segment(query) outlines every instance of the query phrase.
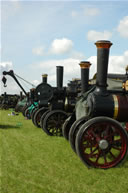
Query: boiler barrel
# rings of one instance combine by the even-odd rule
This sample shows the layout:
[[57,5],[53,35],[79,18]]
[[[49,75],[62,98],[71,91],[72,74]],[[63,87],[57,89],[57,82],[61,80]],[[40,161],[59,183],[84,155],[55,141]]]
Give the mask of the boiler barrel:
[[127,122],[128,120],[128,96],[124,95],[119,95],[113,94],[103,97],[105,96],[94,94],[96,93],[92,93],[87,100],[89,109],[89,112],[88,112],[92,117],[103,116],[107,116],[115,119],[121,122]]

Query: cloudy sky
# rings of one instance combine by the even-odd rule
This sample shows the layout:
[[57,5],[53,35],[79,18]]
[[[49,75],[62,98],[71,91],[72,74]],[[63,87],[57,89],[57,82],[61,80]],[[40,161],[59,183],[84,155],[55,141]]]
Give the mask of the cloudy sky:
[[[89,60],[92,64],[90,70],[90,76],[91,78],[96,71],[96,47],[94,43],[98,40],[104,39],[105,40],[110,40],[113,44],[110,51],[109,68],[109,72],[114,73],[125,73],[125,68],[128,63],[128,1],[95,1],[97,0],[89,1],[52,1],[34,1],[30,0],[26,1],[20,0],[15,1],[9,0],[0,1],[1,17],[1,37],[0,46],[1,60],[0,65],[2,75],[3,70],[7,71],[11,69],[17,74],[26,80],[36,85],[41,82],[41,76],[44,72],[48,74],[48,83],[54,86],[56,85],[56,65],[64,66],[64,85],[66,85],[68,81],[75,77],[80,78],[80,68],[78,64],[82,60]],[[7,87],[4,89],[2,82],[1,85],[0,94],[6,91],[9,94],[19,93],[20,90],[18,86],[11,77],[7,76]],[[21,83],[27,92],[32,87],[29,85],[22,82]]]

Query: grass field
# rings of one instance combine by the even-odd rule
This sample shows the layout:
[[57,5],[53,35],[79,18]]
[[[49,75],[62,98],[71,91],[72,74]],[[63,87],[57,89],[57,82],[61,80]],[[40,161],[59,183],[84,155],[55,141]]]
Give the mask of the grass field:
[[72,150],[68,142],[62,137],[51,137],[46,135],[40,128],[36,128],[32,123],[31,120],[27,120],[20,114],[17,116],[7,116],[12,112],[8,110],[7,111],[1,110],[0,114],[0,175],[1,193],[128,193],[128,158],[123,165],[118,168],[108,169],[109,170],[93,169],[89,169],[81,162],[79,158]]

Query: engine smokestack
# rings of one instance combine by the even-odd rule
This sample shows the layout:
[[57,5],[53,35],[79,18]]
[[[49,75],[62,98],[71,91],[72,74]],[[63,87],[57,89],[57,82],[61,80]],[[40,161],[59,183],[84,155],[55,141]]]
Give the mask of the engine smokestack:
[[107,82],[107,74],[108,68],[109,52],[109,48],[111,47],[112,43],[110,41],[100,40],[101,41],[97,41],[95,44],[97,48],[97,75],[96,84],[97,86],[96,91],[101,93],[105,93],[106,92]]
[[5,91],[4,93],[4,98],[8,97],[7,96],[7,93]]
[[20,92],[20,98],[22,101],[23,98],[23,94],[21,90]]
[[43,83],[47,83],[47,76],[49,75],[45,74],[42,74],[42,81]]
[[35,88],[31,88],[33,89],[30,89],[30,99],[34,101],[35,95]]
[[87,61],[81,61],[79,65],[80,65],[81,69],[81,93],[83,93],[87,91],[88,89],[89,83],[88,85],[89,77],[89,69],[91,65],[91,63]]
[[56,70],[57,82],[57,86],[58,88],[62,88],[63,86],[63,66],[56,66]]

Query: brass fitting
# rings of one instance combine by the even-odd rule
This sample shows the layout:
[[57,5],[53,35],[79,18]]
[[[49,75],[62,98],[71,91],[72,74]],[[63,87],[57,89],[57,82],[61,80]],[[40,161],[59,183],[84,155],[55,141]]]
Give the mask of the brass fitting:
[[46,74],[42,74],[43,79],[44,78],[47,78],[48,75]]
[[100,40],[95,43],[95,44],[97,48],[105,48],[109,49],[111,47],[112,43],[109,41],[104,40]]
[[79,65],[80,65],[81,68],[90,68],[91,64],[89,61],[81,61]]

